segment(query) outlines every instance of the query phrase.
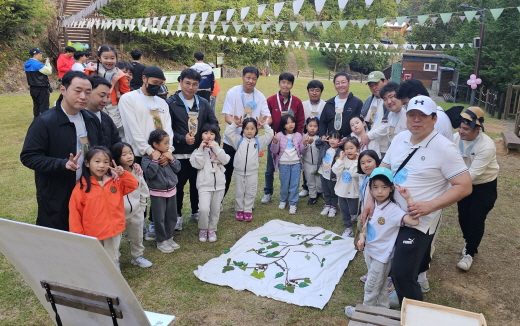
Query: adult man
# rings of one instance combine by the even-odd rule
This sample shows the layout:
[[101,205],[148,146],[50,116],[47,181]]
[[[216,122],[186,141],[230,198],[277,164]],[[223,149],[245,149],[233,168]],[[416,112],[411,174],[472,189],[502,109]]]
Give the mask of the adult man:
[[368,77],[367,84],[372,94],[368,98],[365,102],[361,111],[361,115],[368,124],[370,124],[371,128],[361,140],[360,143],[361,148],[367,146],[371,141],[375,141],[379,143],[381,152],[384,156],[388,147],[388,109],[385,107],[384,102],[380,96],[380,91],[387,83],[386,78],[382,72],[378,71],[372,71]]
[[91,101],[87,105],[86,109],[96,115],[100,122],[101,130],[103,138],[101,144],[107,148],[111,149],[113,145],[122,141],[118,131],[113,121],[103,110],[109,101],[111,85],[105,78],[97,75],[91,77],[92,87]]
[[49,109],[50,85],[48,76],[53,72],[48,57],[45,61],[45,65],[40,62],[42,59],[42,51],[36,47],[29,50],[30,59],[24,63],[24,70],[26,73],[27,80],[30,87],[30,92],[33,102],[33,112],[34,118]]
[[214,84],[215,78],[212,67],[208,64],[204,63],[204,55],[201,51],[194,52],[195,64],[189,68],[197,71],[201,75],[201,79],[199,83],[198,88],[197,95],[205,99],[209,102],[212,92],[214,88]]
[[[430,97],[429,93],[420,80],[412,79],[408,79],[401,84],[397,93],[396,97],[402,101],[402,105],[406,106],[409,102],[411,98],[415,97],[420,95]],[[437,106],[437,110],[436,113],[437,117],[437,121],[435,125],[435,129],[442,135],[448,139],[453,142],[453,128],[450,120],[448,116],[445,112],[441,107]]]
[[59,79],[62,79],[64,74],[72,69],[72,67],[75,62],[74,58],[73,57],[76,50],[74,47],[68,46],[66,47],[65,48],[65,53],[60,54],[60,55],[57,60],[57,65],[58,75]]
[[172,142],[175,148],[173,155],[181,164],[181,173],[178,174],[177,193],[177,204],[178,222],[176,227],[177,231],[182,229],[182,212],[184,193],[184,188],[189,179],[190,187],[190,196],[191,210],[190,221],[197,222],[199,217],[198,210],[199,202],[197,185],[197,170],[191,166],[190,160],[191,154],[201,145],[202,137],[201,128],[206,124],[214,125],[218,127],[218,121],[208,102],[202,98],[196,95],[201,76],[198,72],[190,68],[182,70],[179,80],[181,91],[171,96],[167,101],[172,119],[172,125],[174,137]]
[[[453,204],[471,193],[471,178],[457,148],[452,142],[441,136],[434,128],[437,118],[435,102],[426,96],[416,96],[409,101],[406,114],[408,131],[404,131],[396,135],[380,165],[389,168],[394,174],[395,183],[399,184],[407,188],[414,198],[415,203],[408,206],[406,200],[396,191],[394,197],[403,210],[407,211],[413,218],[419,218],[419,225],[411,227],[407,226],[401,227],[396,242],[392,273],[395,287],[400,303],[404,297],[416,300],[423,300],[423,295],[419,282],[426,282],[425,271],[429,269],[430,255],[430,246],[434,235],[437,231],[442,209]],[[424,279],[418,278],[420,272]]]
[[[259,120],[261,116],[269,116],[267,122],[269,125],[272,121],[270,117],[271,115],[265,97],[260,91],[255,88],[260,74],[259,70],[255,67],[250,66],[243,68],[242,75],[242,85],[235,86],[227,92],[222,112],[224,114],[226,123],[231,125],[234,121],[234,116],[251,117]],[[235,153],[234,149],[225,138],[224,140],[223,149],[230,156],[230,160],[225,166],[225,173],[226,179],[225,194],[227,193],[231,180],[234,169],[233,165]],[[242,130],[241,126],[236,128],[235,134],[240,134]]]
[[[279,75],[279,85],[280,91],[267,99],[267,103],[271,116],[272,122],[271,126],[275,134],[280,131],[280,124],[282,116],[289,114],[294,116],[296,124],[296,132],[302,133],[305,121],[305,117],[302,103],[300,99],[293,95],[290,92],[293,87],[295,76],[287,72]],[[274,166],[270,146],[268,146],[267,163],[265,174],[264,196],[261,201],[262,203],[266,204],[270,202],[273,194],[274,174]]]
[[133,60],[131,63],[134,68],[133,76],[131,81],[130,82],[130,86],[131,90],[135,90],[141,88],[143,81],[142,75],[144,70],[146,66],[140,62],[142,56],[142,52],[137,49],[135,49],[130,52]]
[[478,253],[478,247],[484,234],[486,216],[494,206],[497,196],[497,179],[499,168],[496,158],[496,149],[495,144],[491,138],[484,133],[484,114],[483,110],[477,107],[469,107],[465,112],[461,114],[462,120],[458,132],[454,136],[455,144],[459,146],[460,153],[468,169],[472,180],[473,190],[470,195],[460,200],[457,204],[458,208],[459,222],[466,244],[462,252],[462,258],[457,265],[457,267],[468,272],[472,264],[475,254]]
[[351,118],[360,116],[363,103],[360,99],[356,97],[349,91],[350,83],[350,78],[348,74],[344,72],[340,72],[335,75],[333,80],[335,89],[337,91],[338,95],[326,101],[326,103],[321,115],[318,133],[320,137],[328,135],[329,131],[338,130],[343,137],[350,136],[351,132],[350,123]]
[[90,80],[84,72],[70,71],[63,76],[60,88],[61,96],[54,107],[35,119],[28,130],[20,157],[22,164],[35,171],[35,180],[38,208],[37,225],[68,231],[69,227],[69,215],[68,204],[73,189],[76,183],[80,178],[84,151],[91,146],[100,145],[102,138],[99,121],[94,115],[84,109],[90,100],[92,85]]
[[75,62],[72,67],[71,70],[84,72],[84,71],[86,67],[86,63],[88,60],[88,52],[86,51],[75,51],[74,56]]
[[396,97],[396,94],[399,89],[399,84],[392,82],[388,82],[380,91],[380,97],[383,101],[386,108],[390,111],[388,115],[388,131],[389,145],[394,136],[403,131],[408,130],[407,125],[406,112],[406,108],[402,104],[401,100]]

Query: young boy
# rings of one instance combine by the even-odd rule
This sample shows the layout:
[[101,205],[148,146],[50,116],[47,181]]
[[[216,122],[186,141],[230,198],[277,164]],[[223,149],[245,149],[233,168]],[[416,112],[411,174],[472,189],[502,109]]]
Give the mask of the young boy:
[[85,51],[76,51],[74,54],[74,58],[76,62],[74,64],[72,67],[72,70],[75,71],[79,71],[84,72],[84,70],[86,67],[86,63],[88,60],[88,53]]

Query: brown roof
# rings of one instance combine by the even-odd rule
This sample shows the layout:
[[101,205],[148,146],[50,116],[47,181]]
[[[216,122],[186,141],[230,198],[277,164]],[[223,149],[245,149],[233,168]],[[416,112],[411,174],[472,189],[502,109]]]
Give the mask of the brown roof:
[[440,58],[435,54],[440,54],[444,52],[440,51],[420,50],[406,50],[405,54],[404,52],[403,54],[403,58],[407,56],[412,57],[425,57]]

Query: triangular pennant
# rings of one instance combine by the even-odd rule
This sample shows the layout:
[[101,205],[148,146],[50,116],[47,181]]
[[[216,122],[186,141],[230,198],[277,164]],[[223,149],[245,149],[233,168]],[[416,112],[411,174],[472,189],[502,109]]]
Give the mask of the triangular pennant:
[[413,44],[412,46],[414,49],[414,50],[419,46],[417,44]]
[[467,18],[465,16],[459,16],[459,17],[462,22]]
[[365,48],[368,49],[369,45],[370,44],[364,44]]
[[449,22],[451,18],[452,14],[453,13],[441,13],[439,14],[444,24],[445,24]]
[[197,14],[198,13],[192,13],[191,15],[190,13],[189,24],[192,25],[193,25],[194,22],[196,18]]
[[201,39],[204,37],[204,34],[200,33],[196,34],[200,37],[198,38]]
[[338,21],[338,23],[340,27],[341,30],[343,30],[346,26],[348,22],[347,20],[343,21]]
[[208,12],[204,12],[202,13],[201,14],[201,23],[204,24],[205,24],[206,21],[208,17],[209,13]]
[[230,25],[223,24],[222,27],[224,33],[227,33],[228,30]]
[[233,9],[228,9],[226,12],[226,21],[228,21],[229,22],[232,18],[235,12],[235,11],[234,7]]
[[463,48],[464,47],[464,43],[459,43],[460,48]]
[[276,23],[275,25],[275,29],[277,33],[280,32],[281,29],[284,23]]
[[386,48],[384,49],[388,49],[388,46],[390,45],[387,44],[382,45]]
[[360,45],[361,44],[354,44],[355,48],[358,49]]
[[348,0],[338,0],[339,11],[340,10],[342,12],[346,6],[348,2]]
[[227,41],[231,40],[230,39],[230,37],[226,36],[225,39]]
[[175,21],[176,17],[176,15],[174,15],[170,17],[168,25],[173,25]]
[[365,0],[366,6],[367,8],[370,7],[374,0]]
[[152,27],[155,27],[156,26],[158,21],[158,17],[154,17],[152,21]]
[[321,12],[325,3],[325,0],[315,0],[315,8],[317,15],[320,15]]
[[279,15],[285,3],[283,2],[279,2],[274,4],[274,16],[277,18]]
[[183,25],[177,25],[177,29],[178,31],[182,31],[183,27]]
[[[161,17],[161,20],[159,21],[158,28],[162,28],[163,25],[167,18],[167,16],[165,16]],[[126,22],[125,20],[125,24],[126,26]]]
[[328,48],[329,48],[330,44],[331,43],[324,43],[325,47]]
[[188,25],[188,31],[191,33],[193,31],[194,25]]
[[454,48],[455,44],[449,44],[452,49]]
[[295,0],[297,1],[293,1],[293,12],[294,16],[297,16],[299,13],[304,2],[304,0]]
[[217,25],[210,25],[210,29],[211,33],[214,33],[216,29]]
[[358,26],[360,29],[364,26],[367,19],[359,19],[357,22]]
[[435,50],[436,44],[429,44],[431,45],[433,50]]
[[371,20],[369,19],[367,19],[365,23],[365,26],[368,26],[370,24]]
[[255,22],[255,26],[258,28],[259,26],[260,28],[261,22]]
[[242,22],[245,19],[250,9],[250,7],[245,7],[241,8],[240,18]]
[[386,18],[377,18],[376,20],[378,27],[382,27],[386,20]]
[[348,49],[350,45],[351,44],[344,44],[346,49]]
[[437,22],[438,17],[430,17],[430,18],[433,24],[434,23],[435,25],[436,20]]
[[213,22],[215,22],[215,23],[219,20],[221,13],[220,9],[219,11],[215,11],[213,16],[214,16]]
[[178,25],[179,25],[183,24],[186,17],[186,16],[187,15],[183,14],[179,16]]
[[441,48],[444,49],[446,44],[440,44]]
[[341,43],[334,43],[335,48],[339,48],[340,44]]
[[331,26],[332,22],[333,21],[322,21],[322,26],[324,30],[325,30],[329,29],[327,28]]
[[378,49],[379,45],[380,44],[373,44],[374,48],[377,49]]
[[473,47],[473,44],[472,43],[467,43],[468,47],[471,47],[469,48]]
[[261,18],[266,7],[266,4],[261,4],[263,5],[259,5],[258,8],[258,17]]
[[239,33],[243,25],[239,24],[236,24],[234,27],[237,34]]
[[168,25],[167,28],[168,31],[172,31],[171,30],[173,26],[172,25]]
[[477,12],[478,11],[464,11],[466,17],[468,22],[471,22],[475,16]]
[[426,50],[427,44],[422,44],[423,49]]
[[294,32],[295,29],[298,25],[298,23],[291,22],[290,24],[289,22],[291,32]]
[[269,24],[262,24],[261,27],[263,33],[266,33],[267,29],[269,26]]
[[199,25],[199,33],[203,33],[206,26],[204,25]]
[[397,17],[396,20],[398,25],[401,26],[402,26],[402,25],[407,18],[407,16],[399,16],[401,17]]
[[264,46],[265,44],[266,46],[269,42],[269,40],[267,39],[263,39]]
[[311,22],[311,23],[308,22],[304,24],[306,24],[306,30],[308,31],[312,30],[311,29],[314,25],[315,24]]
[[505,8],[498,8],[494,9],[490,9],[490,11],[495,20],[497,20],[502,13],[504,9]]
[[313,22],[316,27],[320,26],[321,22],[322,21],[317,21]]
[[242,43],[246,43],[248,39],[249,38],[243,37],[241,39]]
[[[148,26],[150,22],[150,18],[146,18],[144,24],[144,26]],[[181,22],[180,24],[182,24]]]
[[304,42],[305,46],[308,47],[310,43],[311,42]]
[[212,40],[215,38],[215,35],[213,34],[209,34],[208,37],[211,41]]
[[250,33],[254,30],[254,29],[256,26],[252,24],[247,26],[249,34]]
[[319,47],[320,43],[321,42],[314,42],[315,46],[318,47]]
[[286,47],[290,46],[289,45],[289,42],[291,41],[286,41],[288,40],[284,41],[285,48]]

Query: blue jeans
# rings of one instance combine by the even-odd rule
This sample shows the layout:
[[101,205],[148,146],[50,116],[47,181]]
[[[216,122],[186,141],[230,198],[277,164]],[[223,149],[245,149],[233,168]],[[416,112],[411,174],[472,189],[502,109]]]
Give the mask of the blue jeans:
[[268,148],[267,155],[267,164],[265,174],[265,179],[264,194],[273,194],[274,174],[274,166],[272,157],[272,153],[270,149],[270,144],[266,147]]
[[289,205],[294,206],[296,205],[299,197],[298,190],[299,186],[301,167],[301,163],[287,165],[283,164],[279,164],[280,191],[280,202],[284,202],[289,201]]

